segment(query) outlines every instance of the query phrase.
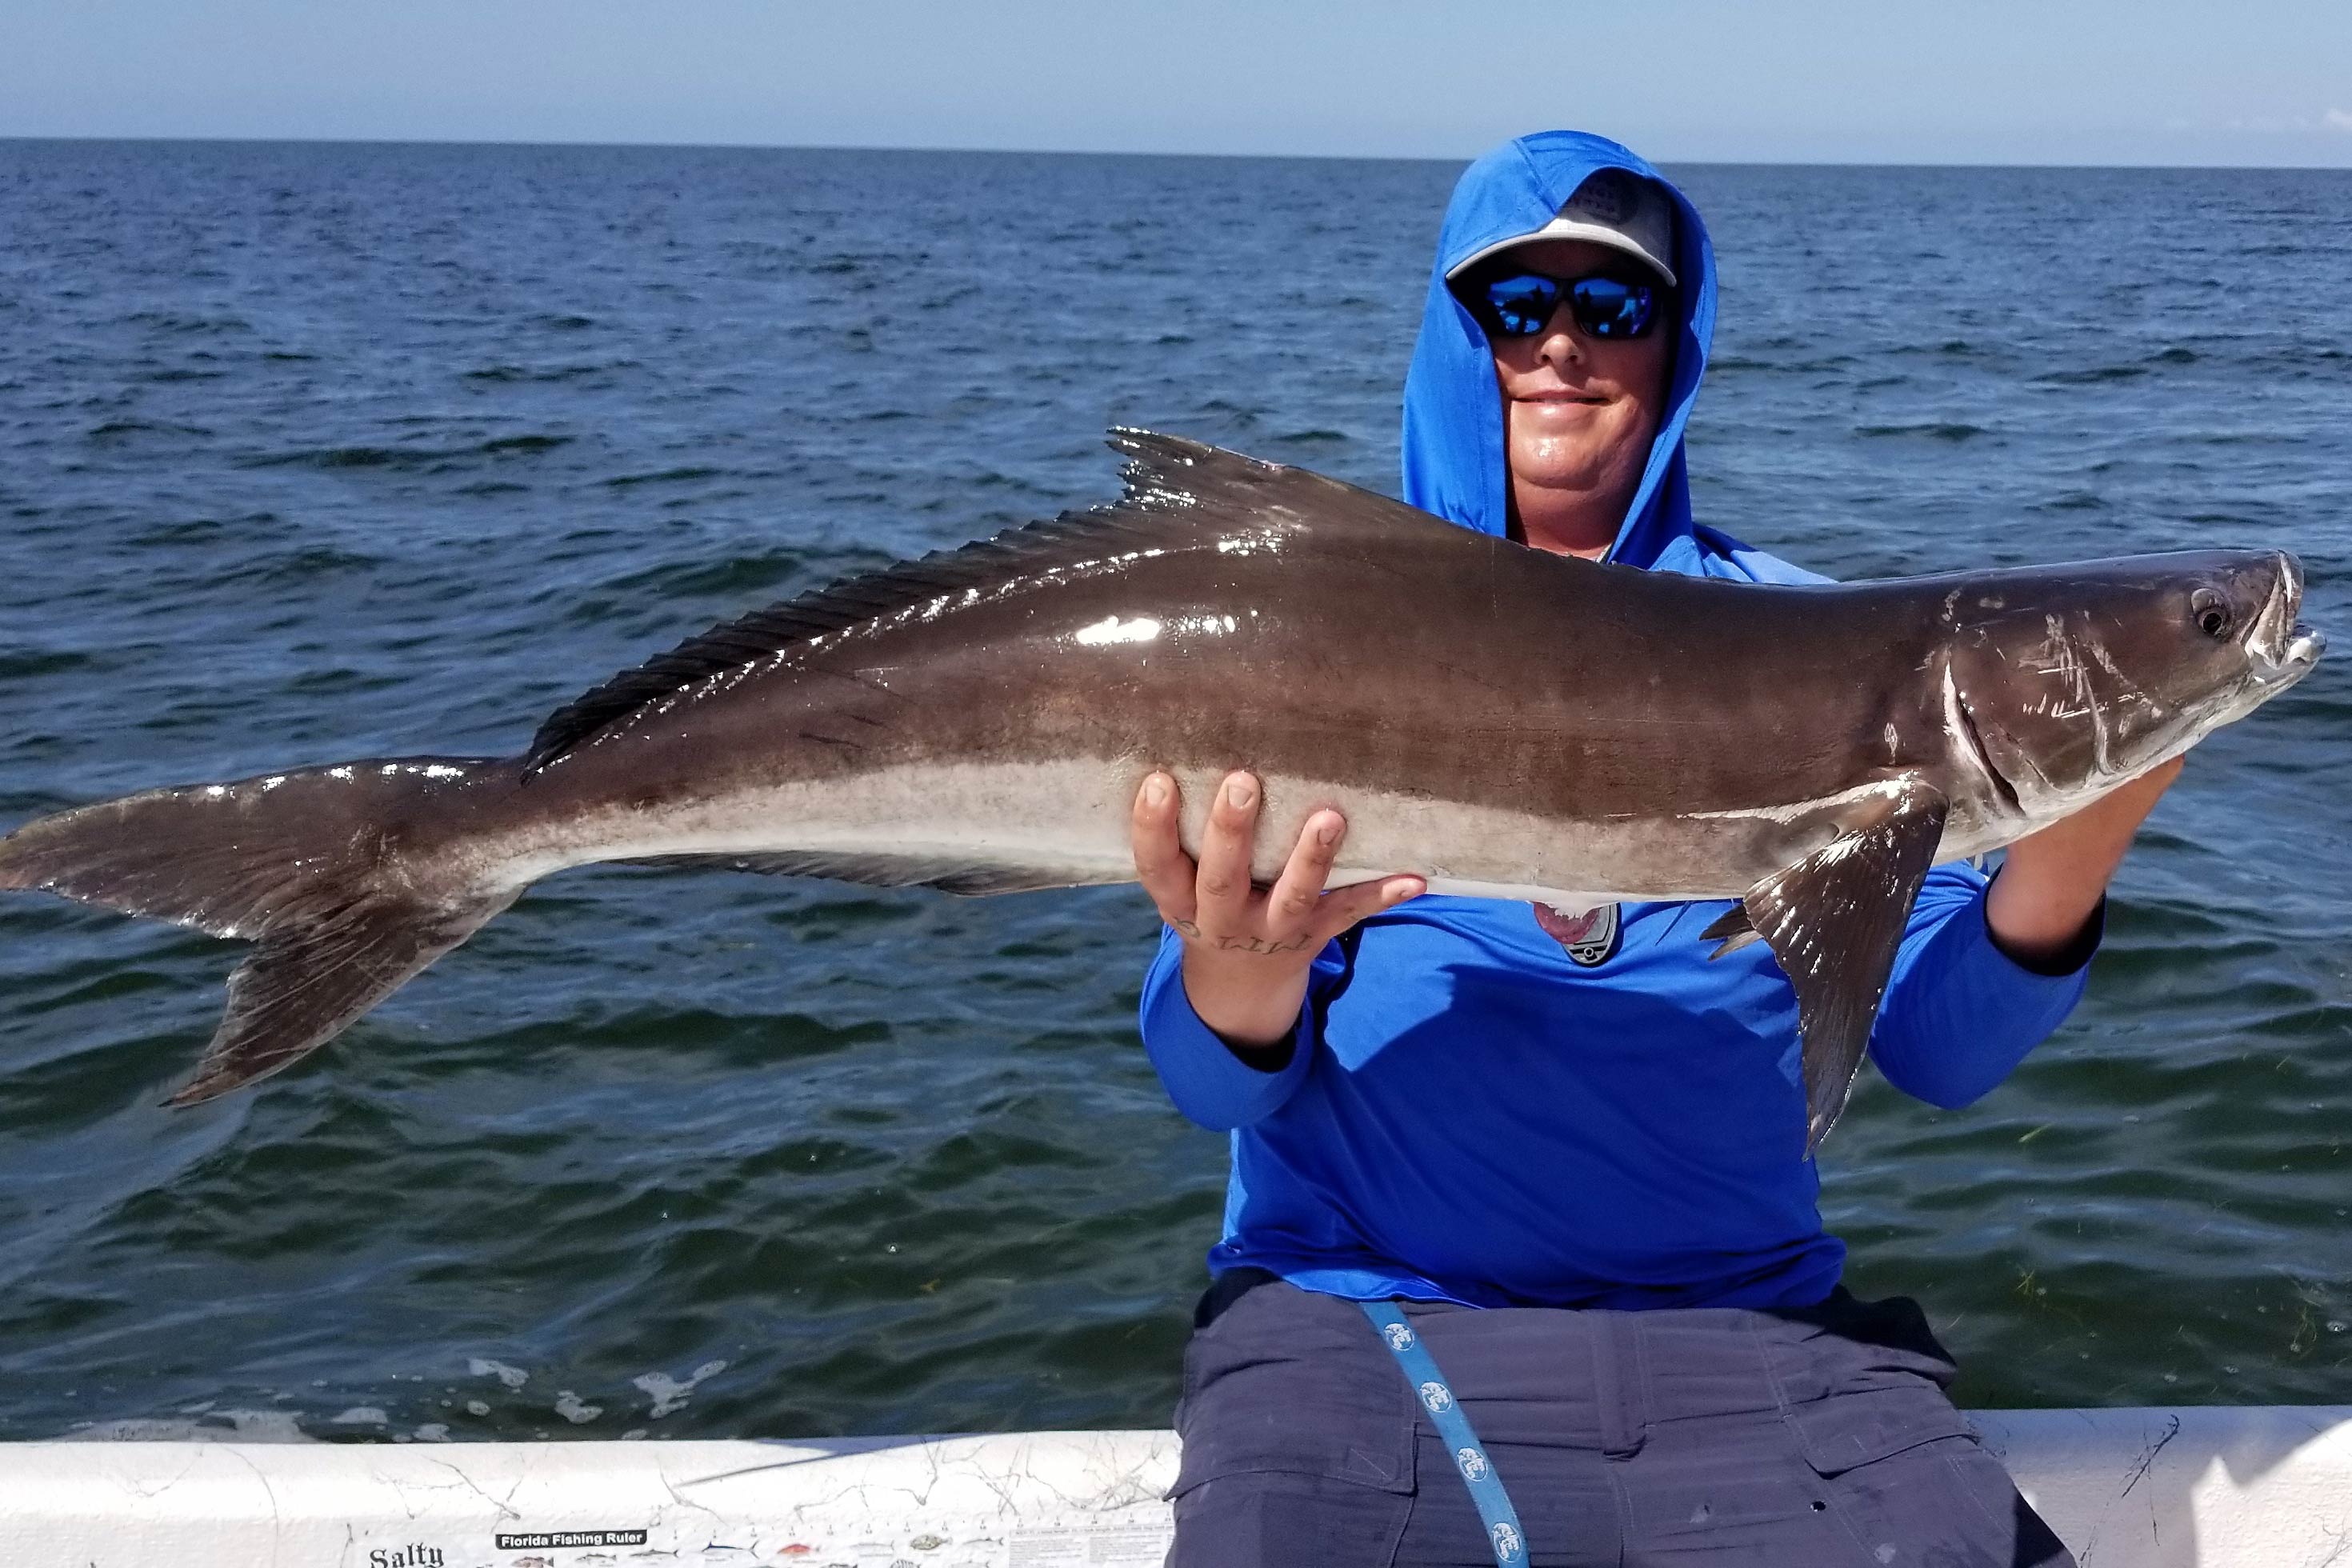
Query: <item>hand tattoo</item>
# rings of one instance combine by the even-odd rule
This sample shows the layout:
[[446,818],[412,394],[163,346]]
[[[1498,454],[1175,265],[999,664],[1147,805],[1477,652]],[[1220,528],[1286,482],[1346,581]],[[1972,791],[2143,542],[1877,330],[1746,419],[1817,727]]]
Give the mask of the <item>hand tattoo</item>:
[[1263,938],[1223,936],[1213,939],[1205,938],[1195,922],[1188,920],[1171,921],[1171,927],[1189,941],[1206,942],[1217,951],[1269,955],[1302,951],[1309,945],[1309,939],[1303,935],[1292,941],[1276,942]]

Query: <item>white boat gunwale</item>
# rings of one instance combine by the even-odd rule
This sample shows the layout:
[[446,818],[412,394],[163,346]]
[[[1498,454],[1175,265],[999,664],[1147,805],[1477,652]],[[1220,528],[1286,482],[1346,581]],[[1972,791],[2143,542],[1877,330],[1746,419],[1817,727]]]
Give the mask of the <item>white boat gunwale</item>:
[[[828,1440],[352,1444],[211,1441],[0,1444],[0,1560],[13,1568],[607,1568],[633,1563],[806,1564],[810,1568],[1116,1568],[1159,1563],[1168,1541],[1177,1440],[1162,1430]],[[2302,1568],[2352,1560],[2352,1406],[2245,1406],[1974,1412],[1969,1420],[2087,1568]]]

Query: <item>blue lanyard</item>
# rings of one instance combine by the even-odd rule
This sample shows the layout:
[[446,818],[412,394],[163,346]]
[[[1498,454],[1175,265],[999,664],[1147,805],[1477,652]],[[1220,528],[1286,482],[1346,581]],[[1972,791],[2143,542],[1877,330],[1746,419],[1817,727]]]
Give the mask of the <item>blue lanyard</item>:
[[1517,1513],[1497,1474],[1468,1420],[1428,1352],[1395,1302],[1383,1300],[1359,1303],[1397,1360],[1406,1378],[1436,1426],[1466,1484],[1486,1528],[1496,1568],[1523,1568],[1528,1562],[1528,1547]]

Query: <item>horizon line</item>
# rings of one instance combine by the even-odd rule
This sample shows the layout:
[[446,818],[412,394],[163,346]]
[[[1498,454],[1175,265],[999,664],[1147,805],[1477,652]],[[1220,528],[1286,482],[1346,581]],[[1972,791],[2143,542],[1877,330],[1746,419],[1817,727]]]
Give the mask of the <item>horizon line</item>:
[[[1465,163],[1477,154],[1388,154],[870,143],[863,142],[701,142],[687,140],[482,139],[455,137],[43,134],[0,132],[0,143],[36,143],[254,146],[414,147],[749,152],[808,152],[1093,158],[1215,159],[1234,161],[1423,163]],[[1682,157],[1653,160],[1661,165],[1688,167],[1832,168],[2191,172],[2197,171],[2347,173],[2352,163],[2318,163],[2060,162],[1985,162],[1966,160],[1783,159]]]

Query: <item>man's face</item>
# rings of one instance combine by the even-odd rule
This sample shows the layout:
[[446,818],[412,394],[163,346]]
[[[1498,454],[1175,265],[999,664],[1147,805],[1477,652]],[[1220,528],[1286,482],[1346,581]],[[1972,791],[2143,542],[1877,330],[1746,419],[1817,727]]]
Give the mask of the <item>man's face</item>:
[[[1639,339],[1598,339],[1578,329],[1565,300],[1535,336],[1489,339],[1504,405],[1508,468],[1518,486],[1628,497],[1637,483],[1664,411],[1676,326],[1671,296],[1659,279],[1659,320]],[[1567,279],[1602,270],[1622,277],[1647,277],[1641,265],[1622,252],[1584,240],[1531,242],[1510,252],[1512,265]]]

